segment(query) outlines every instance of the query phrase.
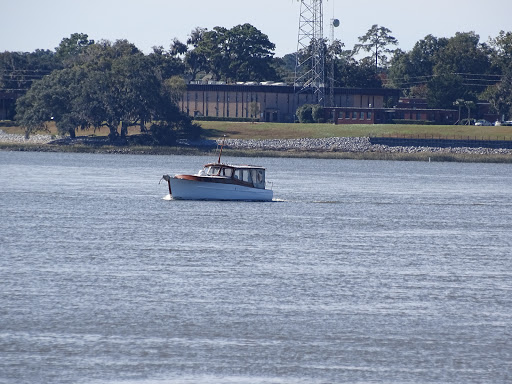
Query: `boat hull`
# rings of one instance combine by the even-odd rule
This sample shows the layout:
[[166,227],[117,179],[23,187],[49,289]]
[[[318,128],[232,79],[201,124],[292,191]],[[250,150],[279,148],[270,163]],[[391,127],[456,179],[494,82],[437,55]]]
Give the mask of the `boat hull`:
[[250,187],[241,185],[199,181],[173,177],[174,178],[170,178],[170,183],[172,198],[176,200],[209,200],[232,201],[271,201],[273,197],[273,190]]

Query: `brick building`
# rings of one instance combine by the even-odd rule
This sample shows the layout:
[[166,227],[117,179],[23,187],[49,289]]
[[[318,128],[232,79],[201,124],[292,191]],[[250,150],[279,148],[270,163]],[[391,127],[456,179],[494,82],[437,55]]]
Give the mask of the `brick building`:
[[[311,93],[296,93],[295,87],[277,83],[256,83],[232,84],[213,83],[215,84],[189,84],[180,104],[182,111],[193,117],[199,116],[234,119],[239,118],[251,118],[254,111],[258,111],[256,119],[267,122],[293,122],[297,108],[305,104],[315,104],[319,101]],[[334,93],[334,105],[341,108],[364,108],[362,109],[384,108],[388,100],[398,100],[399,91],[392,89],[373,89],[335,88]]]
[[336,124],[385,124],[394,123],[399,121],[418,122],[428,122],[441,125],[446,124],[453,124],[457,122],[458,118],[458,110],[446,109],[428,109],[426,100],[422,99],[401,99],[391,108],[383,108],[378,106],[370,108],[355,107],[349,108],[326,108],[326,117]]

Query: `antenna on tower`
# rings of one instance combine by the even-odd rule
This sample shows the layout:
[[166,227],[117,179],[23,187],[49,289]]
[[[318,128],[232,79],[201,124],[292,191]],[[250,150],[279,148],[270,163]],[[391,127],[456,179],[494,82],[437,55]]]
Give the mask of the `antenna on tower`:
[[[334,58],[334,54],[332,54],[331,61],[331,65],[329,75],[329,83],[330,93],[329,104],[330,108],[335,106],[334,99],[334,62],[335,62]],[[335,28],[339,27],[340,23],[339,19],[333,18],[332,17],[330,24],[331,34],[330,39],[330,41],[331,47],[334,43],[334,32]]]
[[324,49],[323,26],[323,0],[300,0],[301,4],[299,20],[298,40],[296,57],[295,78],[294,85],[295,93],[311,92],[319,105],[325,105],[325,62]]

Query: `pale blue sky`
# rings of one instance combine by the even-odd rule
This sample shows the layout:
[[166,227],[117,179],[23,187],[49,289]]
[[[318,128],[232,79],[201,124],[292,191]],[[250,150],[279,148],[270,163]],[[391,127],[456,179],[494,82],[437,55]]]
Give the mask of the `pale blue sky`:
[[[106,39],[110,40],[127,39],[146,53],[151,52],[151,47],[163,45],[166,49],[175,36],[184,42],[191,30],[198,26],[210,29],[216,26],[230,27],[249,22],[266,34],[276,46],[276,56],[294,52],[297,47],[297,37],[300,3],[295,0],[143,0],[139,1],[127,0],[1,0],[0,51],[32,51],[36,49],[53,49],[58,46],[61,40],[75,32],[86,33],[94,40]],[[330,29],[327,24],[333,16],[341,21],[341,26],[335,30],[335,38],[342,40],[351,49],[358,39],[374,24],[387,27],[398,40],[400,49],[410,50],[417,41],[429,34],[439,37],[451,37],[458,31],[463,32],[474,31],[480,35],[482,42],[487,41],[489,36],[495,37],[501,30],[512,31],[512,0],[432,0],[428,1],[402,0],[366,1],[324,0],[325,36],[330,37]]]

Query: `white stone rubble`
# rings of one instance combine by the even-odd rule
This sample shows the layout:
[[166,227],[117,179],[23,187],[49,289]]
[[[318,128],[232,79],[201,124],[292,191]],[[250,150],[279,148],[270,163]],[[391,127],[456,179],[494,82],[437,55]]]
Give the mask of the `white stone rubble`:
[[45,135],[39,134],[31,135],[29,139],[26,139],[24,135],[18,134],[10,134],[6,133],[2,130],[0,130],[0,142],[3,143],[31,144],[46,144],[56,139],[56,137],[51,135]]

